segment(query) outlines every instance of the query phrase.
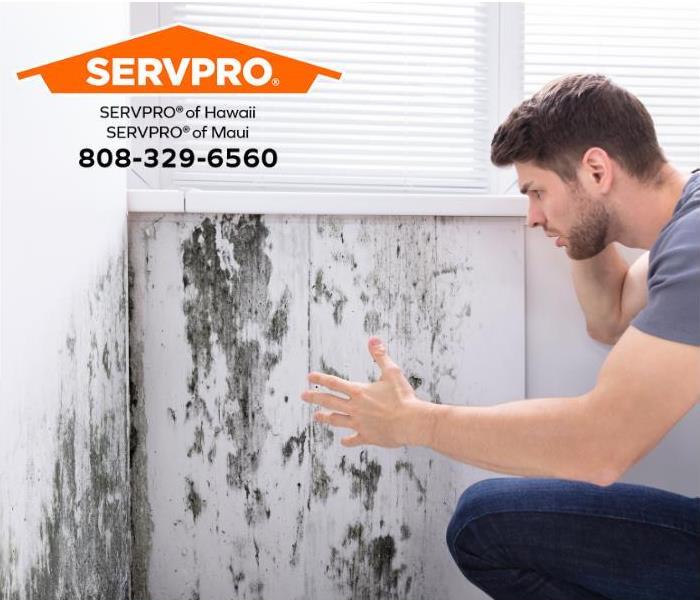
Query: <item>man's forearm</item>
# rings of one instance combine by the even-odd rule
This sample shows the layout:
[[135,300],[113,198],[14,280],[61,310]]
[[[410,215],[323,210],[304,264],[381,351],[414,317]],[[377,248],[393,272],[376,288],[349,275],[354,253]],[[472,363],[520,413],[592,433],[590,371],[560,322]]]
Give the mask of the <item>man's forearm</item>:
[[454,459],[489,470],[515,475],[549,477],[584,480],[606,485],[619,477],[619,472],[609,451],[611,436],[599,419],[592,417],[588,395],[573,397],[551,398],[523,400],[486,407],[439,405],[428,403],[415,407],[412,443],[426,446]]
[[622,291],[625,277],[629,267],[612,243],[599,254],[589,259],[571,261],[571,268],[573,281],[578,300],[585,315],[589,333],[597,339],[610,338],[611,334],[615,334],[620,320]]

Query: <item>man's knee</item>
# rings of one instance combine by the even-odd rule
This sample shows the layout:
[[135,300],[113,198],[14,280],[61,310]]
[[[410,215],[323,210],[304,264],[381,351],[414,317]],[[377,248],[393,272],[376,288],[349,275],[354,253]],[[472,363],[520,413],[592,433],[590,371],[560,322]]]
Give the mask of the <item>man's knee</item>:
[[[508,495],[520,479],[516,478],[492,478],[479,481],[466,489],[461,496],[447,528],[446,541],[451,554],[459,563],[465,555],[478,556],[478,550],[475,543],[476,538],[472,535],[464,535],[465,530],[481,517],[498,510],[502,507],[504,496]],[[458,561],[458,555],[461,557]]]

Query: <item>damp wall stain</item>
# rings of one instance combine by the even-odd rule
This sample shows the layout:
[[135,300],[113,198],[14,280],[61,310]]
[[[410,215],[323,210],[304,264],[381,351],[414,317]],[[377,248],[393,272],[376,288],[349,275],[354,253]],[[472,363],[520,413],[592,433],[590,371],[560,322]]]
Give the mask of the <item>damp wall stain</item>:
[[365,509],[371,511],[374,507],[374,501],[382,471],[381,465],[375,459],[369,459],[367,450],[361,450],[359,457],[359,465],[351,464],[347,464],[346,460],[346,456],[343,456],[339,465],[341,473],[349,475],[351,482],[351,497],[360,499]]
[[405,473],[409,479],[416,485],[417,497],[419,503],[424,503],[426,496],[426,491],[427,483],[423,481],[416,475],[414,465],[408,461],[396,461],[395,466],[396,474]]
[[395,565],[397,549],[394,537],[388,533],[370,538],[363,523],[357,522],[347,526],[346,533],[339,547],[331,547],[326,570],[327,575],[336,582],[338,590],[347,598],[354,600],[367,599],[392,599],[405,598],[410,591],[410,579],[403,576],[407,569],[405,564]]
[[[227,453],[227,484],[240,489],[258,467],[263,443],[269,429],[261,405],[268,374],[280,358],[273,350],[262,348],[260,339],[246,335],[246,328],[256,326],[263,331],[268,340],[277,343],[283,339],[287,329],[289,291],[285,290],[275,309],[267,291],[273,265],[265,252],[268,231],[261,217],[224,215],[216,222],[207,217],[182,244],[183,283],[185,296],[183,306],[186,319],[186,336],[191,351],[192,365],[190,384],[192,411],[188,417],[196,415],[211,422],[212,418],[201,391],[204,380],[211,374],[214,346],[224,354],[227,368],[227,395],[218,402],[217,412],[225,424],[225,431],[234,450]],[[220,251],[224,244],[229,253]]]
[[144,248],[147,256],[149,248],[149,238],[140,231],[138,238],[129,235],[128,289],[129,293],[129,448],[129,468],[131,499],[130,506],[130,525],[132,558],[130,571],[131,585],[131,599],[136,600],[150,600],[149,579],[149,569],[151,550],[151,542],[154,528],[149,490],[147,468],[147,451],[146,440],[149,432],[145,406],[143,361],[144,353],[143,325],[145,308],[143,300],[146,295],[145,272],[136,270],[134,263],[138,249]]
[[[30,455],[25,482],[29,495],[41,495],[41,517],[36,523],[38,555],[30,555],[30,529],[9,533],[10,551],[8,557],[4,555],[5,540],[0,541],[0,599],[5,600],[32,600],[113,598],[128,600],[130,557],[126,355],[127,297],[125,277],[125,240],[124,244],[113,254],[107,256],[100,272],[83,292],[72,299],[72,310],[55,359],[59,376],[49,401],[56,406],[56,422],[50,425],[43,424],[48,433],[44,442],[55,447],[48,480],[49,494],[45,494],[41,473]],[[16,546],[11,542],[21,537],[24,541]],[[20,557],[27,570],[19,571]]]
[[[343,448],[338,441],[351,431],[330,428],[310,420],[315,408],[299,401],[306,371],[318,370],[356,381],[373,380],[379,374],[365,350],[368,334],[384,336],[417,392],[435,402],[457,385],[469,392],[469,377],[483,380],[482,373],[465,374],[463,355],[478,324],[471,321],[485,304],[473,294],[492,297],[499,288],[491,284],[476,287],[469,278],[486,255],[471,256],[472,221],[458,219],[188,215],[154,219],[145,216],[131,222],[137,299],[145,308],[132,334],[140,398],[148,416],[134,434],[151,478],[133,484],[146,498],[142,514],[152,517],[133,529],[143,542],[133,552],[159,590],[149,600],[166,599],[184,589],[205,597],[280,599],[454,597],[464,581],[445,572],[449,555],[441,555],[450,505],[461,487],[459,475],[414,449]],[[513,236],[512,244],[499,240],[504,253],[511,253],[521,240]]]

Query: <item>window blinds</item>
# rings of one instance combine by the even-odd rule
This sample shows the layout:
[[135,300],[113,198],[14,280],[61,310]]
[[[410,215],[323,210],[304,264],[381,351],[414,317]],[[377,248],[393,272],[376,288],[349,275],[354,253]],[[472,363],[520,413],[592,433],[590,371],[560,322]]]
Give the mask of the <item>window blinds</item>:
[[654,119],[660,143],[669,161],[686,172],[700,165],[700,8],[689,5],[594,3],[566,3],[560,4],[527,2],[524,13],[524,93],[529,96],[551,79],[571,72],[598,72],[609,76],[617,83],[635,93],[644,103]]
[[220,189],[367,189],[461,189],[473,193],[486,192],[489,143],[487,61],[487,7],[450,0],[438,3],[408,2],[321,4],[239,0],[228,3],[177,3],[160,5],[160,26],[179,23],[342,72],[340,81],[319,76],[308,94],[236,95],[178,98],[183,107],[200,104],[231,108],[255,105],[257,118],[249,124],[250,139],[179,143],[205,154],[211,147],[274,148],[280,157],[275,168],[212,169],[199,164],[187,169],[162,169],[161,187]]

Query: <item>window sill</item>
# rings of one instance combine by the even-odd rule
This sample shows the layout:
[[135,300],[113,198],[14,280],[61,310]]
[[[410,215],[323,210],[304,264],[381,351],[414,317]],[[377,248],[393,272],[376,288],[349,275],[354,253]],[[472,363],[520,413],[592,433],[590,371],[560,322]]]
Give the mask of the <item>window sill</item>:
[[525,197],[518,195],[470,195],[454,193],[410,193],[296,192],[247,191],[243,192],[190,190],[128,190],[128,212],[133,213],[153,212],[192,213],[302,214],[350,215],[426,215],[495,217],[526,217],[527,205]]

